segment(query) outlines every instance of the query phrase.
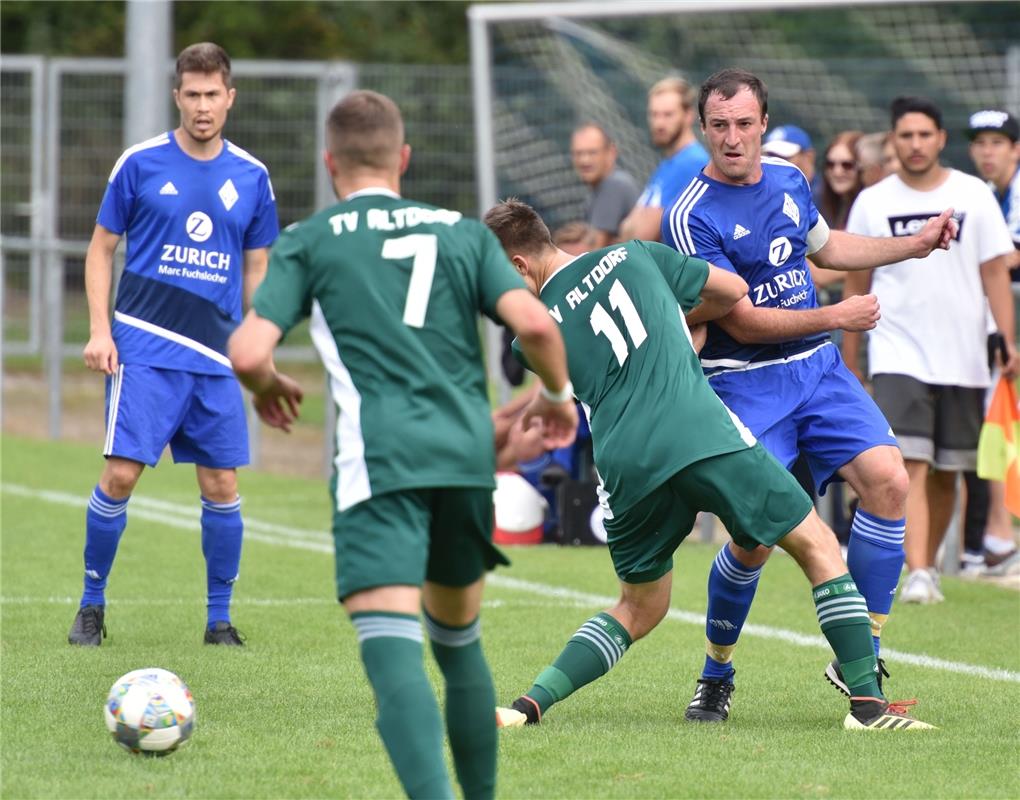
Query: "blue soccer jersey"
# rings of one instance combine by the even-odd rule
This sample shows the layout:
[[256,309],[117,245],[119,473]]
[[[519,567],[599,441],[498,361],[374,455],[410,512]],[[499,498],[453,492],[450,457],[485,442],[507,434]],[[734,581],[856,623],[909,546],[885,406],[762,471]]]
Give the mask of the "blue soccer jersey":
[[684,147],[672,156],[662,161],[652,175],[637,202],[637,206],[668,209],[687,185],[702,169],[709,161],[708,152],[700,142],[696,141]]
[[[762,158],[762,179],[754,185],[730,185],[700,175],[694,178],[662,219],[662,241],[683,252],[739,274],[748,284],[750,301],[755,305],[787,309],[808,309],[818,307],[816,294],[805,257],[825,243],[829,230],[814,204],[809,185],[799,169],[783,159]],[[702,365],[708,375],[721,370],[742,369],[751,363],[778,360],[810,350],[829,340],[829,334],[821,333],[778,344],[741,344],[716,325],[710,323],[706,343],[701,353]]]
[[209,374],[233,374],[226,353],[227,339],[242,317],[244,251],[268,247],[279,233],[274,194],[266,167],[244,150],[224,139],[221,154],[208,161],[197,160],[182,152],[171,131],[127,149],[113,168],[97,219],[98,225],[127,238],[125,269],[118,286],[112,331],[120,362]]

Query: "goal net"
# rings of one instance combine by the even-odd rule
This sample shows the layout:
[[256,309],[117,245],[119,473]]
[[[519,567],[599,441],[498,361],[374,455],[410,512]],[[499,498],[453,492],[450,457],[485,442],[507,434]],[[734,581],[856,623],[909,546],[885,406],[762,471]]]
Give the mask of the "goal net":
[[621,2],[481,4],[470,9],[480,209],[485,210],[497,197],[515,194],[536,207],[552,227],[581,217],[586,193],[570,165],[569,140],[573,126],[588,119],[602,124],[618,144],[619,164],[642,184],[661,157],[649,144],[645,119],[646,89],[665,75],[680,75],[696,86],[718,68],[740,65],[763,78],[769,87],[770,124],[795,123],[809,132],[820,155],[830,137],[843,130],[881,131],[888,127],[888,102],[898,94],[926,95],[942,107],[949,135],[946,162],[970,171],[963,131],[968,115],[979,108],[1001,107],[1020,112],[1020,9],[1010,2],[926,3],[829,2],[777,0],[753,2]]

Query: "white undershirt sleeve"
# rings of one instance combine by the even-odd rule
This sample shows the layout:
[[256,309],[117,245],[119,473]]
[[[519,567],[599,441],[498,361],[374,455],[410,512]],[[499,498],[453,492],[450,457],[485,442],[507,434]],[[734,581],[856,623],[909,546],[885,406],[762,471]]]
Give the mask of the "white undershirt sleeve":
[[819,214],[816,224],[809,230],[807,237],[807,254],[810,255],[818,251],[827,243],[830,233],[829,227],[823,217]]

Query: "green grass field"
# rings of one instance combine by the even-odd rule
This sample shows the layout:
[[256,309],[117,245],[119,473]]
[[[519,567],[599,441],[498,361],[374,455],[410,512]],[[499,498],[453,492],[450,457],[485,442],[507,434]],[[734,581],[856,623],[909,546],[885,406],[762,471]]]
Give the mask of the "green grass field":
[[[377,798],[401,795],[373,726],[374,708],[357,656],[354,634],[334,600],[326,492],[322,483],[254,473],[242,474],[247,543],[235,596],[234,622],[249,638],[245,649],[203,648],[204,584],[193,470],[165,464],[145,475],[129,507],[129,524],[108,589],[108,638],[98,650],[72,649],[65,640],[81,588],[84,505],[101,467],[99,448],[2,438],[2,616],[0,794],[4,798]],[[830,656],[818,634],[807,585],[789,558],[776,556],[767,569],[737,655],[738,681],[730,722],[722,726],[693,726],[681,720],[703,657],[704,583],[716,547],[690,542],[679,549],[672,614],[607,676],[550,711],[542,726],[501,732],[499,795],[508,798],[1017,798],[1020,792],[1020,594],[998,587],[944,579],[945,605],[930,607],[897,606],[885,634],[892,696],[921,698],[916,716],[941,726],[939,732],[854,734],[840,728],[846,705],[820,675]],[[500,697],[509,703],[557,653],[579,624],[609,601],[616,587],[605,550],[538,547],[512,550],[513,567],[491,579],[483,612],[484,640]],[[103,725],[102,704],[116,677],[144,665],[173,669],[189,683],[197,702],[197,731],[187,747],[167,759],[134,758],[114,745]]]

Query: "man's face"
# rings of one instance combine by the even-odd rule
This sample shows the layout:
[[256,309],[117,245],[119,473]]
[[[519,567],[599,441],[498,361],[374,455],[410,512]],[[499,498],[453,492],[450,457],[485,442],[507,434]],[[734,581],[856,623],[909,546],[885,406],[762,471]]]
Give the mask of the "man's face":
[[703,130],[715,171],[733,183],[746,183],[755,181],[760,172],[761,141],[767,125],[767,118],[763,118],[758,100],[749,88],[743,86],[732,98],[726,99],[717,93],[710,94],[705,103]]
[[1020,142],[1014,143],[1007,135],[993,131],[984,131],[975,135],[969,147],[970,156],[983,179],[994,182],[997,186],[1006,185],[1014,174],[1020,161]]
[[186,72],[182,74],[180,89],[174,89],[173,97],[180,112],[180,124],[184,131],[196,142],[208,142],[218,137],[221,133],[226,121],[228,111],[232,105],[236,94],[235,89],[226,87],[221,71],[212,73]]
[[938,167],[938,159],[946,141],[946,132],[938,128],[934,120],[925,114],[918,112],[910,112],[905,114],[897,121],[893,131],[893,140],[896,153],[903,171],[909,175],[921,176]]
[[655,94],[649,98],[647,111],[649,131],[652,143],[655,147],[669,151],[673,146],[687,130],[691,121],[691,110],[684,108],[681,96],[673,91],[666,91]]
[[599,128],[587,127],[574,132],[571,142],[571,155],[574,168],[581,180],[591,186],[598,185],[612,170],[615,164],[616,150]]

